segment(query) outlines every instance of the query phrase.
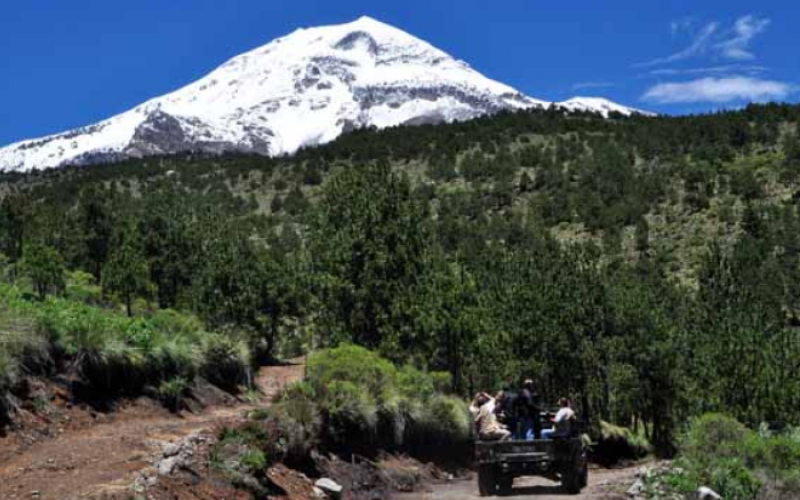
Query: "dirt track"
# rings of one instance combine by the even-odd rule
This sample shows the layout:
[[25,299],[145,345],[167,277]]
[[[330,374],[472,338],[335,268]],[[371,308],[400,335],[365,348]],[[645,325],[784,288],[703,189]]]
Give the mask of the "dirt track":
[[[624,469],[594,469],[590,471],[589,486],[579,495],[569,495],[563,492],[558,484],[541,478],[521,479],[515,482],[512,494],[505,498],[517,500],[622,500],[627,498],[626,492],[635,479],[636,468]],[[457,480],[450,484],[434,487],[430,492],[399,495],[396,500],[474,500],[481,499],[478,493],[477,482],[474,478],[470,480]]]
[[[74,431],[64,432],[35,443],[23,451],[0,459],[0,499],[83,500],[127,488],[137,472],[148,466],[153,452],[164,442],[173,442],[194,432],[212,430],[219,424],[238,419],[254,406],[245,402],[233,406],[209,408],[199,414],[180,417],[168,413],[154,405],[138,404],[111,415],[101,423]],[[268,399],[287,383],[302,378],[303,365],[263,368],[257,379],[257,385]],[[10,445],[10,438],[1,438],[0,449]]]

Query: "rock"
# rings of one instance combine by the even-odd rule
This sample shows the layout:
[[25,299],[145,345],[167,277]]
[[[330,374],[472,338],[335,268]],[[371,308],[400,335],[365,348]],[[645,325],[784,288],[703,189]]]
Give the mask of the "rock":
[[645,486],[642,480],[637,479],[629,489],[628,488],[627,494],[629,497],[636,498],[640,497],[645,491]]
[[696,493],[698,500],[721,500],[721,496],[709,488],[707,487],[700,487]]
[[161,461],[157,464],[157,469],[159,474],[163,476],[170,475],[177,467],[181,461],[180,457],[176,456],[172,456],[174,457],[167,458]]
[[164,445],[162,450],[164,458],[169,458],[178,455],[181,451],[181,445],[176,443],[169,443]]
[[315,486],[324,492],[328,496],[334,500],[340,499],[342,495],[343,487],[334,481],[328,478],[323,478],[318,480],[315,484]]

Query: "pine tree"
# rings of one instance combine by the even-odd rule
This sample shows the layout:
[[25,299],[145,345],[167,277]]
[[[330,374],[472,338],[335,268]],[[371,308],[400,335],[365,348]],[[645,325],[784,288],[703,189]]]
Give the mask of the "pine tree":
[[127,314],[130,318],[133,314],[133,302],[136,297],[149,295],[151,287],[149,267],[145,255],[145,247],[138,228],[134,222],[130,221],[117,231],[113,239],[108,259],[102,270],[102,285],[104,293],[117,296],[124,302]]
[[52,247],[41,242],[37,242],[26,246],[24,253],[24,259],[22,263],[23,273],[30,279],[35,290],[41,300],[45,300],[49,294],[62,292],[65,287],[65,265],[62,256]]

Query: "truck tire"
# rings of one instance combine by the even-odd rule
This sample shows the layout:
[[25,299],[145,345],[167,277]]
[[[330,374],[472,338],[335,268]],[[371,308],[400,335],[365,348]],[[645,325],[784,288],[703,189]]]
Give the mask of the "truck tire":
[[500,496],[507,496],[511,494],[513,487],[513,477],[501,475],[497,479],[497,491]]
[[478,479],[479,493],[481,497],[494,496],[497,491],[497,484],[495,476],[495,467],[492,465],[480,465],[478,471]]
[[567,494],[576,495],[580,493],[582,488],[582,466],[581,461],[577,460],[573,462],[566,464],[561,473],[561,481],[562,487]]
[[580,484],[582,488],[584,488],[588,486],[588,465],[586,460],[585,457],[582,461],[581,471],[580,478]]

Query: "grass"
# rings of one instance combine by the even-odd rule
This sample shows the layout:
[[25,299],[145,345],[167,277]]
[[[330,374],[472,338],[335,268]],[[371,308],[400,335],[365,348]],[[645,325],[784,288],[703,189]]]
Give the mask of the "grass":
[[653,491],[658,483],[662,490],[689,498],[701,486],[708,486],[726,499],[737,500],[774,500],[800,497],[800,431],[792,429],[777,433],[764,428],[759,431],[749,429],[734,419],[721,414],[707,414],[692,422],[681,443],[681,456],[675,463],[676,467],[660,476],[653,477],[651,487]]
[[399,368],[375,353],[353,345],[344,345],[337,348],[316,352],[309,357],[307,378],[305,382],[289,386],[278,399],[274,406],[260,413],[262,418],[271,418],[283,424],[298,441],[307,443],[297,447],[308,450],[308,443],[318,444],[324,449],[346,455],[353,453],[369,456],[382,450],[410,452],[418,452],[458,450],[471,440],[472,426],[466,403],[462,400],[444,393],[444,388],[449,386],[449,378],[446,374],[430,373],[408,366]]
[[227,335],[206,331],[194,316],[162,309],[147,317],[129,318],[118,311],[98,307],[93,293],[84,290],[90,287],[83,278],[72,286],[85,291],[42,301],[29,300],[20,288],[0,282],[0,413],[7,414],[8,397],[19,377],[30,375],[53,375],[57,366],[78,379],[77,392],[84,391],[87,397],[109,398],[141,395],[151,388],[159,394],[168,406],[177,408],[187,389],[199,374],[225,390],[233,392],[248,380],[250,356],[246,343]]

